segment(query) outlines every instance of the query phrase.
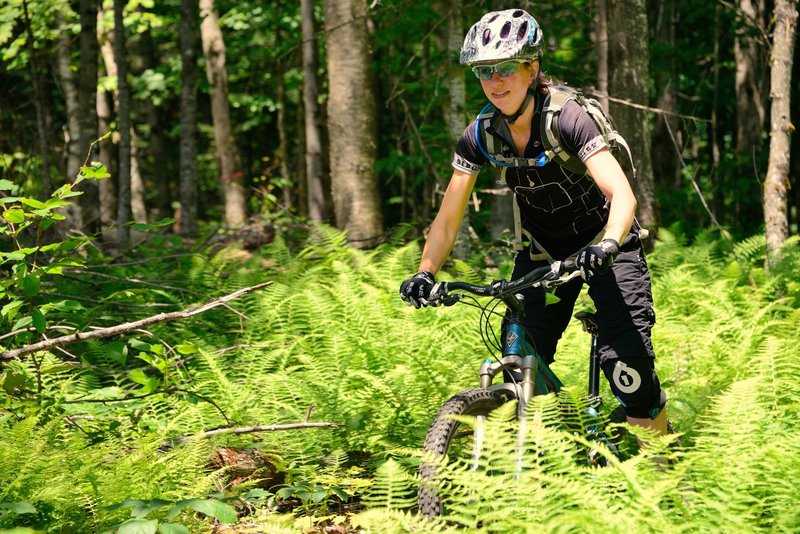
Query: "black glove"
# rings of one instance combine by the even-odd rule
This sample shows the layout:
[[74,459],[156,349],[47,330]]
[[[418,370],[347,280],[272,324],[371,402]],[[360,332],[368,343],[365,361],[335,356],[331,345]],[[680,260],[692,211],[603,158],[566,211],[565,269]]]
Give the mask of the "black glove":
[[428,299],[432,289],[435,284],[435,279],[433,274],[427,271],[421,271],[401,284],[400,291],[401,298],[409,304],[414,306],[418,309],[422,306],[428,305]]
[[595,245],[590,245],[585,247],[579,251],[576,260],[576,264],[581,271],[582,277],[588,282],[592,277],[604,274],[613,264],[619,252],[619,243],[613,239],[605,239]]

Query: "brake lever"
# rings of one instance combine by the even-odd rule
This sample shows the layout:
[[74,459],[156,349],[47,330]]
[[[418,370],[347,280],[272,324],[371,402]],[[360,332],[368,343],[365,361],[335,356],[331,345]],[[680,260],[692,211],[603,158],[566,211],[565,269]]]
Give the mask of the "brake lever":
[[551,264],[551,269],[540,282],[539,285],[546,290],[561,285],[578,277],[582,276],[581,271],[577,269],[564,276],[563,275],[564,268],[565,266],[563,261],[556,261]]
[[437,307],[440,305],[451,306],[459,300],[459,295],[449,295],[447,292],[447,287],[445,282],[438,282],[433,286],[427,299],[425,299],[424,305],[431,307]]

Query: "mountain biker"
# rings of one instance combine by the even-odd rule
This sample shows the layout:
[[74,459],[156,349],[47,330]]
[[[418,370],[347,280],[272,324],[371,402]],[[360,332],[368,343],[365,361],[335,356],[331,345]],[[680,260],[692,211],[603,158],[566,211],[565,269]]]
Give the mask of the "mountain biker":
[[[666,398],[655,370],[650,330],[655,322],[649,273],[634,216],[637,203],[625,174],[589,115],[575,101],[566,102],[557,121],[563,148],[584,163],[586,172],[572,172],[555,161],[547,162],[539,121],[542,115],[542,105],[551,85],[541,70],[544,41],[541,28],[531,14],[518,8],[487,13],[467,33],[460,55],[460,63],[472,68],[494,110],[491,126],[483,135],[506,147],[509,155],[540,163],[503,168],[506,184],[516,195],[524,240],[515,258],[512,280],[554,260],[575,259],[582,276],[556,288],[559,302],[546,305],[543,289],[529,289],[525,295],[525,325],[543,359],[552,363],[557,343],[568,323],[584,281],[597,309],[601,366],[614,394],[625,408],[629,423],[667,433]],[[452,165],[454,169],[441,206],[429,232],[417,273],[400,285],[402,299],[416,307],[438,304],[429,300],[436,276],[452,249],[478,173],[490,157],[474,120],[464,131],[456,147]]]

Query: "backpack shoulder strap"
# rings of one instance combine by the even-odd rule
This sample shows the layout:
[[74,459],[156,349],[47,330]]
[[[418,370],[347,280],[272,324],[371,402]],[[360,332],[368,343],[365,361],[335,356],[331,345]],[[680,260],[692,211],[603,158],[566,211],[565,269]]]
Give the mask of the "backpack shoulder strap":
[[567,86],[557,85],[551,87],[544,101],[541,120],[541,137],[547,151],[551,154],[550,158],[566,169],[578,173],[586,173],[586,167],[580,159],[566,151],[562,144],[558,121],[561,112],[568,101],[577,99],[579,95],[576,90]]

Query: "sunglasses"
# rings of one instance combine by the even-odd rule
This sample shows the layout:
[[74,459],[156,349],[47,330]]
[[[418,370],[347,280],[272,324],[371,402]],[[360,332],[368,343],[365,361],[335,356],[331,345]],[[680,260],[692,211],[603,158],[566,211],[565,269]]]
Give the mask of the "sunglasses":
[[509,77],[519,71],[523,64],[530,62],[527,60],[516,59],[502,62],[494,65],[485,65],[472,67],[472,71],[479,80],[490,80],[496,71],[501,78]]

